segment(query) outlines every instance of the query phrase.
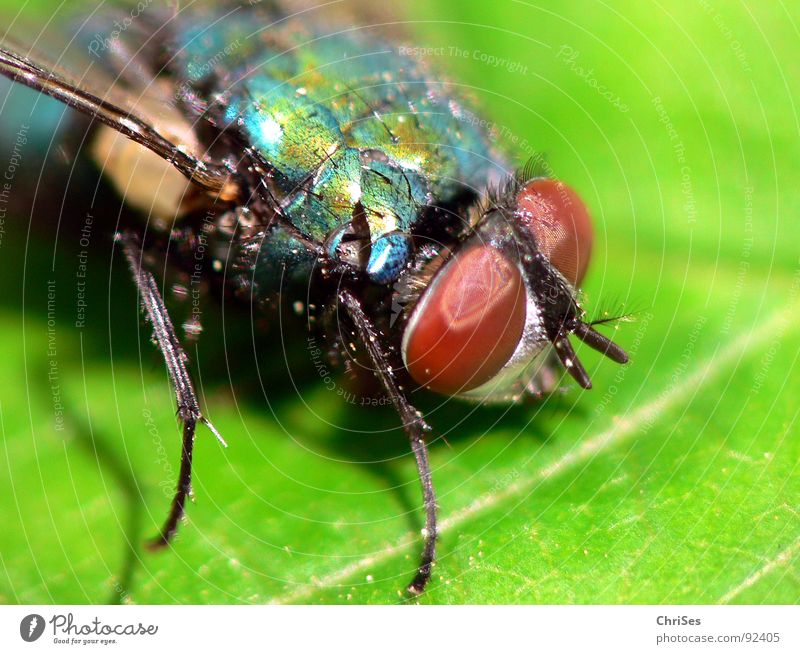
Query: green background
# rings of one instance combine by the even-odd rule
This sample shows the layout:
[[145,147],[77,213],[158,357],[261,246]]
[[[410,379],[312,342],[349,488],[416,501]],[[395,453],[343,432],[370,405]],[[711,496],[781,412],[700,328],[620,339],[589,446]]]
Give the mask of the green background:
[[[598,240],[585,289],[589,313],[621,307],[638,313],[614,333],[633,359],[624,369],[581,348],[594,390],[569,389],[537,405],[488,409],[429,397],[422,402],[436,431],[431,453],[443,527],[434,579],[422,603],[794,603],[800,600],[800,441],[798,433],[800,278],[797,92],[800,78],[800,11],[774,2],[569,2],[555,10],[550,2],[404,2],[401,16],[410,22],[400,44],[448,49],[426,59],[464,86],[519,154],[520,163],[536,151],[583,195],[595,216]],[[0,432],[4,438],[0,461],[0,601],[8,603],[263,603],[390,603],[398,601],[418,559],[421,510],[414,463],[391,410],[352,406],[324,386],[308,359],[302,335],[282,349],[278,325],[256,332],[261,384],[254,364],[247,316],[206,307],[210,327],[191,357],[201,365],[204,406],[231,446],[223,451],[207,431],[200,430],[196,451],[196,502],[172,551],[149,553],[141,545],[161,525],[177,466],[179,439],[166,374],[136,314],[136,297],[119,258],[111,259],[108,237],[116,217],[98,218],[93,239],[86,328],[73,328],[78,240],[68,226],[56,243],[51,217],[28,233],[29,217],[6,215],[0,245]],[[57,373],[65,411],[65,429],[55,430],[48,349],[47,279],[57,280]],[[49,16],[48,4],[27,4],[31,16]],[[20,2],[1,2],[5,15],[16,13]],[[506,61],[496,67],[483,54]]]

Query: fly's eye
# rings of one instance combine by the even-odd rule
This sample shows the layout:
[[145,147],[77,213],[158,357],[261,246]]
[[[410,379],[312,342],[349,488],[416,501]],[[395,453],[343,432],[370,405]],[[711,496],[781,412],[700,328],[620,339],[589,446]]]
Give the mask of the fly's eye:
[[403,352],[407,370],[416,382],[439,393],[452,395],[473,389],[492,379],[512,356],[521,338],[526,318],[526,289],[518,267],[494,248],[486,245],[470,247],[455,254],[436,277],[433,285],[422,298],[412,317],[404,335]]
[[587,208],[575,191],[562,182],[547,178],[540,178],[529,181],[517,196],[517,214],[526,226],[532,231],[540,251],[547,257],[552,265],[569,281],[575,286],[579,286],[585,274],[590,259],[593,237],[591,221]]

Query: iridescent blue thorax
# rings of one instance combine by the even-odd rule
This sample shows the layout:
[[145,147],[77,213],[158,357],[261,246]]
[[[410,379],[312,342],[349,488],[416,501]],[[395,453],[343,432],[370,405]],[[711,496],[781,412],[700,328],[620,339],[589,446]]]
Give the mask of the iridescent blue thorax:
[[[240,10],[217,22],[181,25],[176,32],[176,74],[185,80],[185,100],[226,130],[236,130],[267,167],[267,186],[297,230],[335,256],[344,232],[357,214],[366,221],[370,246],[366,268],[373,281],[387,283],[395,280],[410,256],[409,236],[431,206],[447,206],[458,198],[479,194],[498,173],[494,163],[498,160],[487,131],[417,59],[401,54],[397,47],[361,31],[347,30],[324,36],[298,19],[269,21],[255,26],[252,13]],[[263,240],[261,258],[271,258],[263,267],[266,275],[273,275],[283,261],[297,267],[299,244],[285,237]]]

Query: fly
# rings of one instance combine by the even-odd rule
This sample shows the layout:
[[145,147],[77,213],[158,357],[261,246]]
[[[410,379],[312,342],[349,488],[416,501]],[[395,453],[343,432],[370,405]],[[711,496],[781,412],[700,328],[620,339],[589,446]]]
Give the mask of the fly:
[[[203,263],[196,271],[257,305],[305,300],[311,314],[309,324],[345,353],[366,362],[401,419],[419,470],[425,513],[422,557],[408,591],[421,594],[430,578],[437,541],[436,502],[425,440],[431,428],[409,400],[409,391],[418,388],[480,402],[516,402],[527,396],[539,397],[555,388],[559,365],[584,389],[592,385],[569,340],[572,335],[619,364],[627,362],[626,353],[589,323],[577,296],[592,250],[592,225],[586,205],[568,185],[529,170],[508,175],[510,157],[449,87],[422,65],[367,30],[325,28],[305,14],[292,15],[275,2],[196,4],[180,12],[152,7],[106,46],[98,59],[96,38],[79,64],[93,69],[88,82],[7,39],[0,50],[0,73],[90,116],[96,125],[90,154],[140,219],[138,226],[116,233],[174,389],[183,438],[179,478],[169,514],[153,546],[165,546],[175,536],[190,492],[195,431],[199,422],[223,439],[201,410],[183,348],[146,257],[148,251],[175,239],[178,259],[196,268],[191,244],[202,243]],[[111,34],[114,14],[85,25],[86,33]]]

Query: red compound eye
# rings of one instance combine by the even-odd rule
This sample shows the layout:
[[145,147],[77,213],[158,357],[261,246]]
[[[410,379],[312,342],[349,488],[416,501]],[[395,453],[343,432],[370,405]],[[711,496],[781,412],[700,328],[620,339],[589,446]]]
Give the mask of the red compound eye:
[[529,182],[518,195],[517,211],[520,218],[532,231],[540,250],[561,273],[568,280],[575,286],[579,286],[585,274],[589,262],[593,239],[591,220],[587,209],[577,193],[564,183],[549,178],[539,178]]
[[471,390],[490,380],[503,367],[513,354],[521,338],[526,316],[526,291],[519,268],[493,247],[481,245],[471,247],[456,254],[440,273],[413,316],[404,340],[404,357],[408,371],[416,382],[442,394],[454,394]]

